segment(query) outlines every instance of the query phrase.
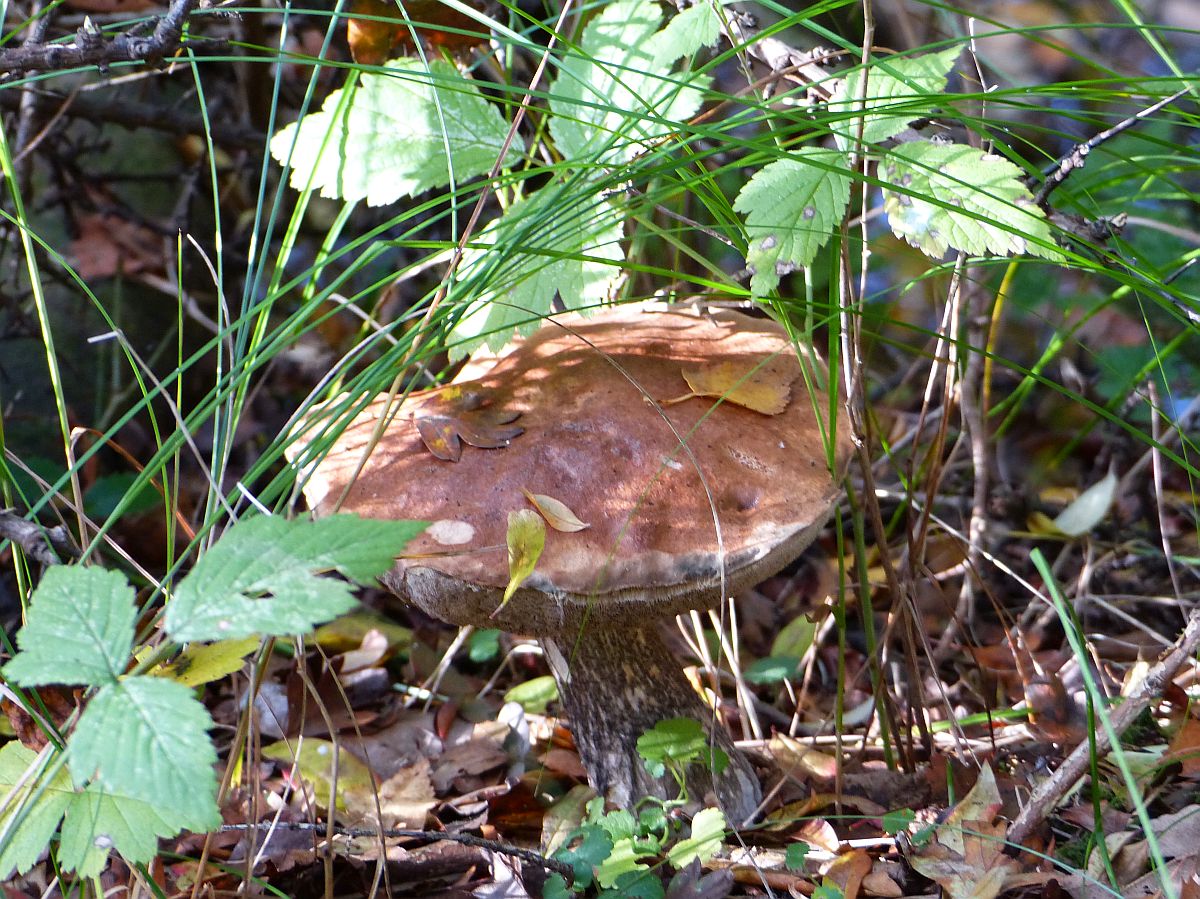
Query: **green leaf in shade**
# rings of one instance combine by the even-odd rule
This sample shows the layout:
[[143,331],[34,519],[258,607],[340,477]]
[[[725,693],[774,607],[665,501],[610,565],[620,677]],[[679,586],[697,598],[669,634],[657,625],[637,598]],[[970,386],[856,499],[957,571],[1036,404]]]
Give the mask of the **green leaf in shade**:
[[661,721],[641,735],[637,740],[636,748],[648,771],[655,777],[662,777],[668,764],[684,767],[694,762],[707,763],[711,758],[715,774],[719,774],[728,764],[728,755],[718,747],[711,747],[709,739],[700,722],[692,718],[680,717]]
[[[452,64],[433,59],[427,68],[419,59],[403,58],[389,61],[382,70],[359,74],[359,80],[331,93],[321,109],[280,130],[269,143],[275,160],[292,166],[290,185],[300,191],[310,186],[326,197],[381,205],[437,187],[464,180],[490,172],[501,153],[510,128],[496,105],[483,98],[474,82],[460,74]],[[512,149],[518,152],[523,147],[518,138]]]
[[805,655],[812,644],[816,634],[817,624],[806,615],[802,614],[793,619],[779,631],[772,642],[771,652],[772,656],[789,656],[800,659]]
[[504,697],[506,702],[518,702],[529,714],[543,714],[550,703],[557,700],[559,695],[557,685],[553,677],[548,674],[530,679],[516,685],[507,691]]
[[236,639],[256,634],[291,635],[308,633],[315,624],[332,619],[356,606],[349,583],[319,574],[334,571],[357,583],[367,583],[390,568],[408,541],[424,528],[423,522],[367,520],[353,515],[339,515],[312,521],[260,516],[237,523],[200,560],[181,583],[166,609],[166,630],[177,641]]
[[800,659],[793,656],[772,656],[760,659],[745,667],[743,677],[747,682],[755,684],[763,684],[778,683],[792,678],[796,675]]
[[515,204],[482,232],[475,246],[464,256],[464,279],[475,279],[482,289],[454,327],[451,356],[457,360],[484,343],[497,350],[517,332],[528,335],[553,311],[556,295],[566,309],[584,311],[612,298],[623,273],[624,254],[621,244],[625,218],[616,205],[601,195],[600,186],[557,180],[547,184],[528,199]]
[[[63,815],[75,795],[65,768],[61,770],[47,785],[27,776],[38,754],[14,741],[0,747],[0,796],[6,801],[0,815],[0,831],[5,837],[0,843],[0,882],[8,881],[14,872],[24,874],[35,865],[54,834]],[[14,820],[18,821],[15,830],[10,829]]]
[[93,567],[57,566],[48,570],[34,593],[27,621],[18,634],[19,653],[3,668],[5,677],[23,685],[62,684],[98,685],[112,682],[125,669],[131,651],[136,613],[134,590],[121,573]]
[[1062,258],[1054,246],[1044,213],[1035,205],[1033,196],[1021,181],[1022,170],[1007,160],[966,145],[916,141],[905,143],[888,153],[881,164],[884,180],[904,190],[884,190],[884,206],[892,231],[933,258],[941,258],[950,248],[974,255],[1003,255],[1028,253],[1050,259]]
[[678,36],[656,37],[662,18],[661,6],[651,0],[619,0],[606,6],[584,29],[579,50],[569,50],[560,63],[558,75],[550,90],[551,132],[559,151],[567,158],[610,164],[630,160],[650,142],[670,133],[699,108],[706,79],[670,74],[671,63],[686,51],[686,46]]
[[498,656],[500,652],[500,638],[501,632],[497,629],[482,629],[473,632],[468,641],[468,656],[472,662],[480,663],[490,661]]
[[92,781],[103,792],[148,803],[156,809],[163,827],[204,831],[221,824],[216,802],[215,751],[206,731],[214,725],[208,713],[186,686],[163,678],[138,676],[102,687],[87,705],[68,743],[68,766],[77,787]]
[[745,184],[734,203],[735,210],[745,215],[748,243],[747,266],[754,273],[750,285],[755,296],[763,296],[776,288],[782,275],[813,262],[819,249],[828,242],[845,212],[849,200],[850,178],[843,154],[837,151],[817,148],[803,148],[790,156],[763,167]]
[[584,825],[565,847],[558,850],[552,857],[571,866],[575,874],[574,881],[576,886],[586,888],[593,882],[593,869],[603,863],[613,850],[613,841],[609,834],[602,828],[596,825]]
[[915,814],[913,810],[906,808],[886,812],[881,819],[881,826],[884,832],[893,835],[897,834],[908,829],[909,825],[915,820]]
[[[951,47],[937,52],[911,57],[891,57],[875,62],[866,69],[867,84],[863,105],[865,117],[862,133],[863,143],[876,144],[898,134],[914,120],[928,114],[935,98],[945,90],[949,73],[961,52],[961,47]],[[830,111],[847,114],[856,109],[861,95],[864,69],[858,68],[847,73],[842,85],[831,97],[828,104]],[[839,145],[844,149],[851,144],[857,130],[856,117],[845,119],[834,127]]]
[[727,825],[726,819],[721,811],[715,808],[705,808],[698,811],[691,821],[691,833],[689,837],[677,843],[667,851],[668,862],[675,868],[682,868],[694,858],[704,862],[711,858],[720,847]]
[[59,862],[83,877],[97,876],[104,870],[111,846],[130,864],[148,863],[158,855],[158,838],[174,836],[179,830],[160,816],[154,804],[108,793],[97,784],[90,784],[83,792],[75,793],[64,817],[58,854]]
[[806,860],[811,848],[807,842],[795,842],[787,845],[785,852],[785,867],[790,871],[794,872],[803,870]]

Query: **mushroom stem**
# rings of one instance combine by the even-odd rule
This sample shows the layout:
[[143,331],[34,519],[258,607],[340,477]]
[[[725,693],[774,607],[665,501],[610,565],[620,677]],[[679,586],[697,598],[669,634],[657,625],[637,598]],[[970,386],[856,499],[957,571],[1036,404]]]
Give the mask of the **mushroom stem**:
[[729,764],[714,779],[710,765],[691,764],[687,771],[688,798],[699,802],[714,792],[729,821],[736,826],[751,818],[761,797],[757,776],[724,728],[713,722],[713,713],[688,682],[651,620],[641,626],[607,627],[590,622],[580,635],[558,641],[543,639],[546,654],[559,686],[576,745],[593,789],[615,804],[627,808],[644,796],[676,799],[680,789],[670,772],[657,779],[647,771],[636,749],[637,738],[663,720],[684,717],[700,721],[713,744],[728,754]]

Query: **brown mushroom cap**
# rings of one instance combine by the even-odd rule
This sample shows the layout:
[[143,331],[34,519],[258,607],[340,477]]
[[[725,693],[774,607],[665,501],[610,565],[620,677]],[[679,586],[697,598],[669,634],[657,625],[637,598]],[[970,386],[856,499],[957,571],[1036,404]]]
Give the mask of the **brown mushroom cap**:
[[[806,387],[792,342],[774,322],[727,311],[707,318],[681,311],[650,313],[627,305],[587,318],[559,315],[501,359],[483,378],[457,385],[487,412],[518,412],[523,433],[503,448],[464,447],[458,462],[440,460],[424,445],[413,418],[455,410],[455,399],[427,394],[409,397],[358,474],[339,510],[367,517],[430,520],[431,527],[409,545],[387,585],[437,618],[456,624],[490,625],[530,634],[560,634],[578,626],[585,612],[612,624],[674,614],[715,604],[721,598],[773,573],[801,552],[828,518],[838,493],[829,468],[826,440],[837,440],[835,467],[840,474],[850,453],[846,426],[818,423],[829,402]],[[524,492],[547,495],[567,505],[589,528],[571,533],[550,530],[535,570],[495,619],[490,618],[509,579],[506,538],[509,512],[531,508]],[[785,409],[774,416],[704,396],[666,403],[690,392],[682,370],[714,368],[747,372],[769,363],[768,379],[793,385]],[[354,420],[309,475],[304,493],[318,513],[329,513],[357,468],[385,406],[378,400]],[[469,434],[473,411],[467,403],[460,423]]]

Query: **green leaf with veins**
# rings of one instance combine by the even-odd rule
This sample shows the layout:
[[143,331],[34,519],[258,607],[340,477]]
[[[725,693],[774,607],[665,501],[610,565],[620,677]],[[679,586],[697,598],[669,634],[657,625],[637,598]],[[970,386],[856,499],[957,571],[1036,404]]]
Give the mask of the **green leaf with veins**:
[[701,0],[669,18],[666,26],[653,37],[655,54],[660,64],[669,65],[681,57],[693,55],[702,49],[714,46],[722,35],[724,12],[720,9],[724,1]]
[[514,333],[530,334],[554,308],[556,294],[566,309],[584,311],[612,298],[622,276],[624,255],[621,244],[625,216],[612,201],[601,195],[601,187],[576,180],[569,183],[560,179],[547,184],[531,197],[514,205],[482,232],[474,247],[464,255],[463,278],[482,286],[480,294],[467,307],[454,328],[450,353],[454,359],[463,357],[485,342],[494,350],[504,345]]
[[[377,206],[451,183],[451,173],[458,183],[490,171],[503,151],[510,127],[497,107],[483,97],[475,83],[446,61],[431,60],[428,66],[414,57],[391,60],[380,71],[365,72],[328,96],[321,110],[281,129],[269,143],[274,159],[292,166],[290,184],[294,189],[317,188],[322,196]],[[518,140],[512,144],[507,161],[520,152],[524,145]]]
[[106,794],[134,799],[153,806],[163,827],[203,832],[221,824],[216,802],[215,751],[206,731],[214,725],[208,713],[189,688],[164,678],[137,676],[101,687],[87,706],[68,742],[68,766],[76,786],[91,782]]
[[125,669],[131,650],[137,613],[134,590],[121,573],[93,567],[57,566],[47,571],[34,593],[28,618],[17,637],[19,652],[4,668],[4,677],[26,686],[50,684],[75,684],[98,685],[111,682]]
[[[946,89],[949,73],[961,52],[958,46],[914,57],[890,57],[848,72],[840,88],[835,91],[828,102],[829,111],[848,116],[858,108],[864,75],[867,80],[863,106],[865,117],[862,132],[863,143],[876,144],[900,133],[914,120],[929,114],[936,97]],[[851,145],[857,131],[857,116],[851,116],[832,126],[839,146],[844,149]]]
[[950,248],[974,255],[1003,255],[1028,253],[1057,261],[1062,256],[1054,247],[1048,222],[1021,180],[1022,170],[1008,160],[965,145],[916,141],[903,144],[888,153],[881,163],[882,177],[895,188],[884,190],[884,208],[893,232],[931,257],[940,259]]
[[579,50],[569,50],[560,62],[558,75],[550,89],[551,133],[560,152],[569,159],[606,164],[627,161],[640,152],[646,143],[666,135],[698,110],[707,78],[669,72],[672,63],[689,50],[681,36],[658,31],[662,18],[661,6],[651,0],[620,0],[605,7],[584,29]]
[[363,585],[389,569],[408,541],[424,528],[423,522],[365,520],[353,515],[336,515],[314,521],[284,519],[276,516],[260,516],[242,521],[230,528],[213,548],[207,551],[179,586],[166,609],[165,622],[168,633],[177,641],[235,639],[253,634],[290,635],[307,633],[314,625],[334,618],[356,606],[350,585],[342,580],[317,575],[333,571]]
[[845,166],[845,155],[837,151],[818,148],[802,148],[787,158],[772,163],[759,170],[742,189],[734,203],[735,210],[746,215],[746,228],[748,240],[747,265],[753,272],[751,287],[755,296],[764,296],[777,287],[781,276],[800,266],[811,264],[820,248],[828,242],[846,210],[850,191],[850,172]]
[[[75,796],[66,769],[61,769],[48,784],[28,776],[38,754],[14,741],[0,747],[0,794],[6,801],[0,815],[0,831],[5,835],[0,847],[0,882],[8,881],[14,872],[24,874],[35,865],[54,834],[64,813]],[[10,829],[18,818],[15,829]]]
[[154,804],[110,793],[94,782],[81,792],[74,793],[63,822],[58,857],[59,862],[82,877],[97,877],[104,869],[111,846],[131,865],[151,862],[158,853],[158,838],[174,836],[179,829],[160,816]]
[[682,868],[694,858],[704,862],[711,858],[719,848],[722,842],[727,824],[722,812],[715,808],[705,808],[697,812],[691,823],[691,835],[686,839],[680,841],[667,851],[667,860],[675,868]]

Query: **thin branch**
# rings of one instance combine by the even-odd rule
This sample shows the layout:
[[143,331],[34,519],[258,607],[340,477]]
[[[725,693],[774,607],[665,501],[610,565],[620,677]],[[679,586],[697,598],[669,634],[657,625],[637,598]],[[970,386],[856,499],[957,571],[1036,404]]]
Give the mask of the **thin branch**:
[[[348,828],[334,827],[333,832],[338,835],[354,838],[412,838],[433,841],[449,841],[506,855],[562,875],[569,885],[573,883],[574,869],[567,863],[546,857],[532,850],[467,834],[456,834],[438,831],[399,829]],[[328,832],[328,826],[323,823],[295,822],[263,822],[256,824],[233,824],[223,825],[218,829],[223,832],[232,831],[267,830],[318,831],[323,835]]]
[[173,0],[166,14],[159,19],[152,33],[143,35],[141,26],[117,34],[109,41],[99,29],[86,23],[77,30],[74,40],[68,43],[29,43],[0,52],[0,73],[25,72],[46,72],[97,66],[103,69],[113,64],[127,62],[156,62],[175,52],[181,45],[184,22],[200,0]]
[[[1194,656],[1200,644],[1200,609],[1191,613],[1186,628],[1174,644],[1147,673],[1131,694],[1112,712],[1112,731],[1119,735],[1153,702],[1162,696],[1164,689],[1183,665]],[[1020,845],[1042,824],[1055,806],[1089,768],[1093,743],[1084,739],[1053,774],[1039,785],[1008,831],[1007,840]],[[1111,747],[1107,729],[1098,729],[1094,736],[1095,753],[1103,754]]]

